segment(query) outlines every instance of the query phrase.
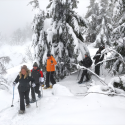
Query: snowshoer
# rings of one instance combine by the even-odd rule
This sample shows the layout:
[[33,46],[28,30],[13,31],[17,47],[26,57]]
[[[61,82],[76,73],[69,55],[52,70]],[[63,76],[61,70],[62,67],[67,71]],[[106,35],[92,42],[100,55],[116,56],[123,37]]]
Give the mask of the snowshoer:
[[[39,70],[41,69],[38,68],[38,64],[35,62],[33,65],[33,69],[31,71],[31,77],[35,79],[35,83],[34,81],[35,84],[31,84],[31,94],[32,100],[31,98],[31,103],[34,103],[36,101],[35,94],[36,93],[37,93],[39,98],[41,98],[41,93],[39,89],[39,87],[44,85],[44,81],[43,72]],[[35,93],[34,91],[35,89]]]
[[19,82],[18,90],[20,98],[20,107],[19,114],[23,114],[25,111],[24,96],[26,101],[26,106],[27,108],[30,107],[29,100],[29,96],[30,86],[29,82],[34,82],[34,79],[30,76],[31,74],[29,73],[31,73],[29,69],[28,69],[26,65],[23,65],[21,68],[21,70],[19,74],[13,83],[14,86]]
[[[95,66],[95,72],[97,75],[100,75],[100,64],[97,64],[98,63],[101,62],[104,59],[104,54],[103,55],[101,55],[101,51],[106,48],[104,46],[100,46],[98,51],[96,52],[96,55],[93,58],[95,60],[95,64],[96,66]],[[97,64],[97,65],[96,64]]]
[[55,66],[57,63],[53,56],[52,55],[48,53],[47,56],[48,60],[47,58],[47,61],[46,72],[47,70],[46,75],[46,83],[45,81],[46,86],[43,88],[46,89],[51,87],[52,88],[49,84],[50,81],[52,83],[52,87],[55,83],[56,85],[56,82],[54,78]]
[[[87,53],[86,52],[85,57],[82,62],[81,60],[81,64],[82,63],[84,67],[88,68],[91,67],[92,63],[92,61],[90,57],[89,57]],[[86,69],[84,69],[82,74],[81,77],[80,81],[77,83],[81,84],[83,81],[84,76],[86,76],[86,78],[85,82],[89,81],[89,77]]]

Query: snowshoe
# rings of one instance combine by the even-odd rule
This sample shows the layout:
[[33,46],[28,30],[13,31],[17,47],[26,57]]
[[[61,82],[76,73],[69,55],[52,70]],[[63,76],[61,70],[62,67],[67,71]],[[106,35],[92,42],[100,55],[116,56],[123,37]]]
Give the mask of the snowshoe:
[[36,99],[33,99],[29,102],[32,103],[36,102]]
[[29,108],[30,106],[30,104],[26,105],[26,108]]
[[44,87],[44,84],[40,85],[43,87]]
[[46,87],[46,86],[42,89],[47,89],[51,87]]
[[19,110],[18,113],[20,114],[24,114],[25,112],[25,110]]

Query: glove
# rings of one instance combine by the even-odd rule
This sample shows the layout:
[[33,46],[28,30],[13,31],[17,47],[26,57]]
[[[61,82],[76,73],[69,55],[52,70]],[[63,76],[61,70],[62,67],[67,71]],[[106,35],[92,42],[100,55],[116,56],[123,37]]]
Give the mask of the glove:
[[36,86],[34,82],[32,85],[33,88]]
[[53,63],[52,59],[51,62],[52,63]]
[[16,82],[13,82],[13,86],[16,86]]

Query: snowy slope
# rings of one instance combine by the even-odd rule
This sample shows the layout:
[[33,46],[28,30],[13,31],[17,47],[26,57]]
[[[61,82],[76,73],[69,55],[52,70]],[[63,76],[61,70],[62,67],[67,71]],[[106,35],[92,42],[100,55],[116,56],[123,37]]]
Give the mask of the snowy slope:
[[[125,105],[125,98],[123,97],[111,97],[104,95],[94,94],[90,94],[87,96],[74,96],[74,94],[69,91],[69,87],[77,90],[79,85],[76,82],[76,86],[74,83],[74,77],[78,77],[76,75],[72,75],[68,77],[64,81],[59,83],[52,89],[43,90],[43,97],[42,99],[38,101],[38,108],[36,108],[36,104],[35,103],[31,104],[31,108],[26,109],[26,113],[23,115],[18,115],[19,105],[18,99],[19,99],[17,90],[16,88],[14,103],[14,107],[10,107],[11,105],[12,94],[9,93],[2,90],[0,91],[0,95],[2,95],[2,100],[0,97],[0,108],[1,106],[0,113],[0,123],[2,123],[2,125],[36,125],[42,124],[43,125],[124,125],[125,108],[124,103]],[[82,90],[83,87],[82,87],[78,90]]]
[[[36,108],[36,103],[31,104],[30,108],[26,109],[26,113],[23,115],[18,115],[19,105],[19,97],[17,87],[17,85],[15,89],[14,106],[15,107],[11,107],[12,101],[12,91],[13,89],[12,82],[16,77],[19,71],[22,64],[18,66],[16,66],[8,70],[8,74],[5,76],[10,83],[10,91],[0,90],[0,124],[3,125],[125,125],[124,117],[125,115],[125,97],[119,96],[113,96],[113,97],[106,95],[94,93],[89,94],[85,96],[81,96],[88,91],[91,92],[95,91],[96,92],[102,92],[101,88],[104,88],[101,84],[98,79],[93,76],[91,82],[79,85],[80,84],[77,84],[78,79],[78,74],[77,72],[72,74],[73,75],[68,76],[63,80],[54,85],[53,89],[51,89],[43,90],[43,97],[42,99],[38,101],[38,108]],[[102,74],[101,73],[101,77],[103,77],[107,83],[109,82],[111,78],[110,75],[106,76]],[[92,46],[89,46],[90,54],[93,56],[96,51]],[[89,88],[85,88],[85,84],[89,84],[93,85],[95,84],[96,85]],[[28,63],[27,62],[28,68],[33,68],[31,67],[33,66]],[[104,73],[106,72],[104,69]]]

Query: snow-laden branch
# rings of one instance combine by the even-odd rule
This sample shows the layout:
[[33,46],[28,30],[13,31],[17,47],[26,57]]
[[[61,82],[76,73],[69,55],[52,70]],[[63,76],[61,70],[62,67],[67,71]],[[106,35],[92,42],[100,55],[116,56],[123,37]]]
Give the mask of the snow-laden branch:
[[118,54],[121,59],[121,60],[125,66],[125,64],[124,59],[121,54],[116,51],[116,50],[109,48],[105,49],[101,54],[101,55],[106,54],[109,52],[113,52],[117,54]]
[[125,95],[121,94],[117,94],[113,92],[109,93],[105,93],[97,92],[87,92],[85,93],[77,93],[76,96],[84,96],[84,97],[90,94],[101,94],[111,96],[118,96],[125,97]]
[[96,66],[104,62],[112,60],[119,58],[117,57],[115,58],[106,59],[102,61],[101,61],[94,66]]

